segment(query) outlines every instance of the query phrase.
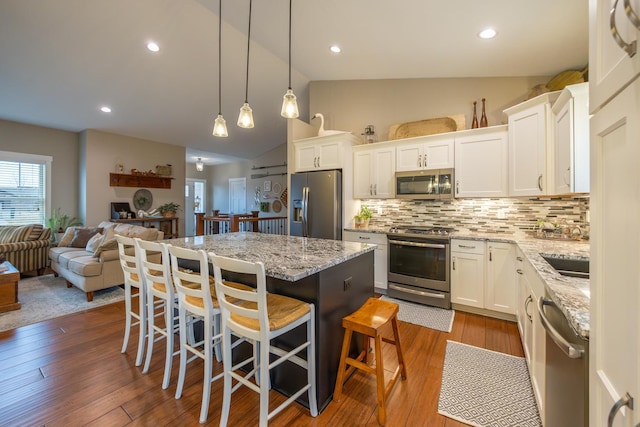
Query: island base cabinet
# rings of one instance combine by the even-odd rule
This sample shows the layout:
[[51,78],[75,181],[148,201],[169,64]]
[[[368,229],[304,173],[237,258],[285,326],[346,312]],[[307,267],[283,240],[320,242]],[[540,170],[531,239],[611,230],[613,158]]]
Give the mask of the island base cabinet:
[[[373,295],[374,253],[369,252],[357,257],[292,283],[288,281],[267,277],[267,290],[271,293],[292,297],[315,305],[316,371],[318,410],[322,411],[332,399],[338,368],[344,333],[342,318],[358,309]],[[306,383],[306,370],[286,360],[283,364],[273,369],[270,376],[272,388],[289,397]],[[275,342],[283,348],[294,348],[306,341],[306,325],[301,326],[279,337]],[[251,348],[246,343],[234,350],[234,364],[246,357]],[[362,349],[363,339],[352,339],[351,354],[354,358]],[[246,277],[235,275],[227,275],[225,279],[247,283]],[[308,408],[307,394],[303,393],[296,401]]]

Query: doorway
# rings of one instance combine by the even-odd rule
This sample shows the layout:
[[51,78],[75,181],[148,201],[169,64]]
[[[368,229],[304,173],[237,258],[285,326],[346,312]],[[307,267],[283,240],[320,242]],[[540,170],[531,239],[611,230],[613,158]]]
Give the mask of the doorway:
[[246,213],[246,177],[241,178],[229,178],[229,213]]
[[206,202],[205,198],[206,192],[206,180],[190,179],[186,179],[185,190],[185,237],[195,236],[196,227],[195,214],[198,213],[206,212]]

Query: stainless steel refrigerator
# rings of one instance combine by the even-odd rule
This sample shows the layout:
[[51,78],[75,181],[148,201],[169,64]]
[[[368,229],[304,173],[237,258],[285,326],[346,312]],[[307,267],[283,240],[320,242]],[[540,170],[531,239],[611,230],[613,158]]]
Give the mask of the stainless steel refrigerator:
[[338,170],[326,170],[291,174],[291,181],[290,235],[297,236],[342,240],[342,172]]

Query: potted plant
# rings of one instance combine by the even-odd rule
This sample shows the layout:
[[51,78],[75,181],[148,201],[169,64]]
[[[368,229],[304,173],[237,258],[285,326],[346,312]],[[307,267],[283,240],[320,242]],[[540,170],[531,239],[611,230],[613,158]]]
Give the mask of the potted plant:
[[369,224],[369,220],[371,219],[373,214],[370,208],[365,205],[362,205],[359,212],[354,217],[355,228],[367,228]]
[[68,215],[61,212],[61,208],[57,208],[52,212],[52,216],[46,220],[46,226],[51,229],[51,239],[53,243],[59,240],[60,235],[63,234],[68,227],[75,226],[83,225],[83,223],[75,217],[71,217]]
[[180,205],[172,202],[170,202],[159,206],[157,209],[164,217],[169,217],[167,218],[173,217],[175,216],[177,211],[180,209]]

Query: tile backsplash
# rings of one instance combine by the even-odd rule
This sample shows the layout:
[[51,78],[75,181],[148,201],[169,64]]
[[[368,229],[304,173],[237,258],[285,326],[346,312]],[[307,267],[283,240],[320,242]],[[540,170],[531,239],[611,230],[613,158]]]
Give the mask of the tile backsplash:
[[429,225],[453,227],[460,231],[469,231],[513,234],[532,231],[537,224],[538,218],[554,222],[563,221],[578,225],[584,228],[588,227],[589,197],[571,198],[567,197],[550,199],[525,199],[517,198],[489,199],[418,200],[380,199],[363,200],[362,203],[372,208],[374,214],[369,226],[387,227],[393,225]]

